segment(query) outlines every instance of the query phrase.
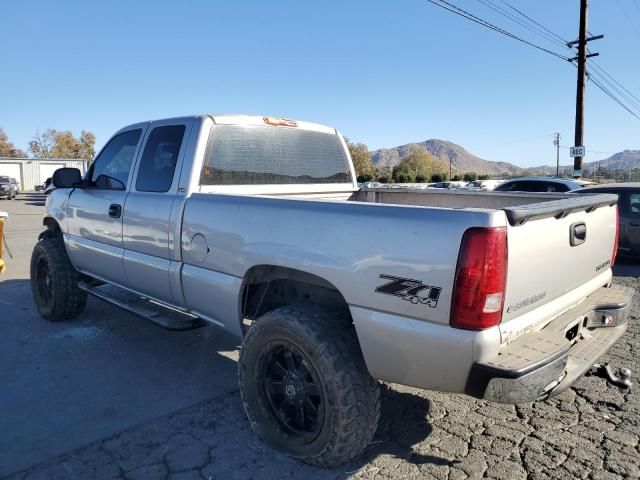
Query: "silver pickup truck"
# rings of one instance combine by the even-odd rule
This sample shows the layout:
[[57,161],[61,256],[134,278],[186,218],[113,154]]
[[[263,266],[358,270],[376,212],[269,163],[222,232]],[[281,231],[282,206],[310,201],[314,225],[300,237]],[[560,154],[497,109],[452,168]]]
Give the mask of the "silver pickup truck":
[[312,464],[329,467],[352,460],[368,445],[376,429],[380,410],[379,380],[508,403],[539,401],[568,389],[625,332],[632,291],[611,284],[617,242],[616,195],[541,194],[357,188],[353,167],[343,137],[332,127],[280,118],[233,115],[202,115],[133,124],[116,133],[98,155],[83,179],[75,169],[59,169],[53,176],[54,191],[47,197],[43,231],[32,255],[31,277],[34,300],[42,316],[51,321],[70,319],[84,311],[88,293],[134,312],[170,329],[186,329],[212,324],[242,338],[238,373],[245,410],[253,428],[269,445]]

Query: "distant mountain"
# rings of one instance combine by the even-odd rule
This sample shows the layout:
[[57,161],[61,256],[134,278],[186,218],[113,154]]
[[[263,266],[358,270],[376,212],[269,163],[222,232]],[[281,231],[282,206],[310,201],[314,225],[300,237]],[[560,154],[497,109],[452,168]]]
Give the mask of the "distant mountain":
[[448,165],[450,160],[455,171],[464,173],[473,171],[480,174],[499,175],[504,173],[513,174],[517,174],[525,169],[506,162],[495,162],[482,159],[470,153],[460,145],[447,141],[435,139],[431,139],[423,142],[409,144],[387,149],[380,149],[372,152],[372,161],[375,166],[394,166],[398,164],[402,158],[408,156],[411,147],[415,145],[424,148],[434,156],[442,160]]
[[[605,159],[592,162],[586,162],[584,165],[584,169],[592,170],[594,166],[603,168],[607,168],[611,170],[620,170],[629,171],[635,169],[640,169],[640,150],[624,150],[624,151],[616,153]],[[540,171],[549,174],[555,174],[556,170],[556,166],[547,166],[533,167],[529,170],[534,171]],[[568,165],[560,165],[560,171],[567,169],[572,170],[574,165],[570,164]]]
[[[505,162],[498,162],[482,159],[470,153],[461,146],[449,141],[432,139],[421,142],[408,144],[392,148],[380,149],[372,152],[372,161],[375,166],[388,166],[392,167],[398,164],[402,158],[408,156],[411,147],[415,145],[424,148],[433,155],[445,162],[447,167],[451,158],[453,169],[458,172],[469,172],[473,171],[479,174],[499,175],[504,174],[515,175],[528,172],[534,175],[556,175],[556,165],[547,165],[524,168]],[[584,169],[592,170],[595,163],[604,168],[624,170],[628,171],[636,168],[640,169],[640,150],[625,150],[611,156],[607,159],[585,163]],[[560,165],[560,171],[573,169],[573,165]]]

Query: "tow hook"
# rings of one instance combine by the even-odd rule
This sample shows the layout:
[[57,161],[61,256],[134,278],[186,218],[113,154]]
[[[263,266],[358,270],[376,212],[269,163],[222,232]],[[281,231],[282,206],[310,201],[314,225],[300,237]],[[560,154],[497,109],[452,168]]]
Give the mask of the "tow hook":
[[632,385],[631,378],[631,369],[624,367],[619,368],[617,374],[614,371],[613,367],[607,364],[601,364],[595,363],[586,374],[586,376],[596,376],[605,379],[610,384],[617,387],[623,393],[628,393],[631,389]]

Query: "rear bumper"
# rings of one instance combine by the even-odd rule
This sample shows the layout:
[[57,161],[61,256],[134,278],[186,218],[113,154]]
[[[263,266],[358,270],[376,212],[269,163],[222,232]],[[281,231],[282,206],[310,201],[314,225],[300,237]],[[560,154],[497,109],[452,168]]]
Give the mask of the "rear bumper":
[[615,286],[611,288],[601,288],[577,306],[563,314],[541,330],[524,334],[502,349],[497,356],[488,361],[473,363],[464,392],[472,396],[496,402],[516,404],[541,400],[560,393],[568,388],[588,370],[626,331],[628,312],[635,292],[630,288]]

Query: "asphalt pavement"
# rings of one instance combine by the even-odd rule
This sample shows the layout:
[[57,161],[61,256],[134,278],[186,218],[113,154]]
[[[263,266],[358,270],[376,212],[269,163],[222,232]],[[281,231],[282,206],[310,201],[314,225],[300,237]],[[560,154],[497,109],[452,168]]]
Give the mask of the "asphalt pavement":
[[[0,353],[0,477],[13,480],[60,479],[269,479],[273,478],[338,479],[434,478],[439,479],[494,478],[505,479],[587,478],[592,479],[640,478],[640,398],[638,389],[624,395],[598,378],[582,378],[573,388],[554,399],[525,406],[497,405],[459,395],[440,394],[391,384],[383,384],[383,408],[379,431],[361,459],[331,472],[310,467],[271,451],[254,436],[242,412],[236,379],[237,341],[212,327],[185,332],[170,332],[92,298],[85,313],[72,322],[50,323],[39,318],[33,305],[28,280],[28,261],[41,224],[44,196],[23,194],[15,201],[0,201],[0,209],[11,213],[5,236],[14,259],[7,258],[8,270],[0,279]],[[636,298],[627,333],[603,360],[633,368],[636,385],[640,366],[640,307]],[[640,290],[640,264],[619,262],[615,269],[616,281]]]

